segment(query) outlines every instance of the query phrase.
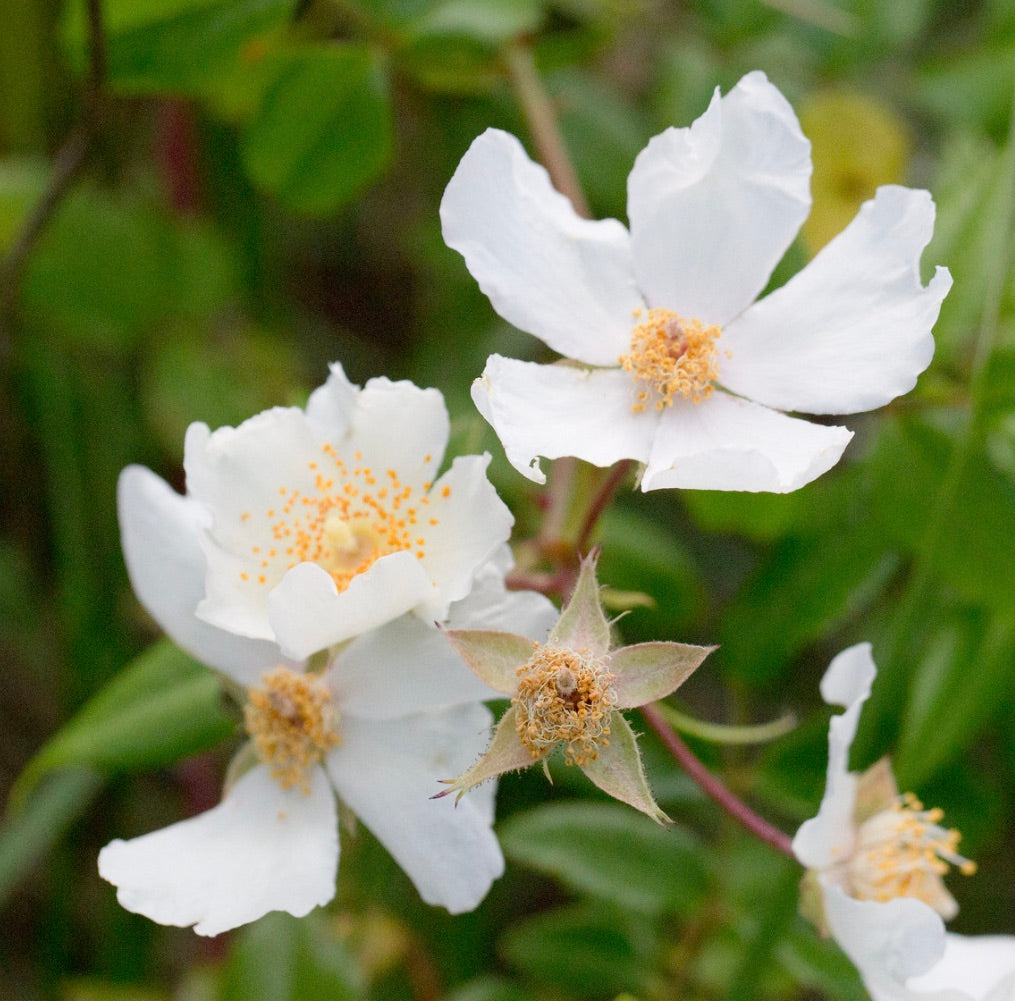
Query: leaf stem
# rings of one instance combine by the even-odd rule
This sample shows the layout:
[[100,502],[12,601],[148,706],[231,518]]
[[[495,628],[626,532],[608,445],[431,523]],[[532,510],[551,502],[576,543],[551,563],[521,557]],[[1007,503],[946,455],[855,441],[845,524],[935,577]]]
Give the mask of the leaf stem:
[[795,860],[790,837],[769,823],[749,807],[704,766],[678,734],[667,723],[663,714],[656,705],[645,705],[640,711],[666,747],[692,780],[712,799],[752,834],[768,845],[790,858]]

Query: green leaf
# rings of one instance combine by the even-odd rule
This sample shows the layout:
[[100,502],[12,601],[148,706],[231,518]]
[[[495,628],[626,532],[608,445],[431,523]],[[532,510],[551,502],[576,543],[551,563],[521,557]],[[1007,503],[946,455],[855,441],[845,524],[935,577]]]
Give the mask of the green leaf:
[[447,995],[446,1001],[531,1001],[531,995],[508,981],[490,976],[482,976],[470,981]]
[[10,797],[13,807],[18,808],[43,776],[50,771],[71,765],[85,765],[104,770],[119,770],[164,764],[212,746],[233,732],[234,724],[223,711],[218,677],[165,639],[149,648],[103,688],[36,754],[19,778]]
[[615,911],[608,907],[587,905],[562,908],[542,913],[512,926],[501,938],[501,950],[509,962],[529,976],[566,989],[569,996],[601,997],[608,993],[627,990],[637,992],[644,986],[647,978],[647,965]]
[[298,920],[282,913],[271,913],[240,932],[226,966],[220,1001],[353,1001],[365,997],[360,971],[324,915],[312,915]]
[[6,252],[10,244],[19,232],[24,220],[35,204],[45,188],[47,167],[42,161],[26,159],[0,161],[0,255]]
[[257,73],[265,38],[286,24],[293,8],[293,0],[161,0],[137,5],[137,11],[114,24],[109,40],[108,73],[110,87],[122,93],[137,94],[179,93],[198,96],[218,93],[224,84],[238,76],[251,78]]
[[332,212],[347,202],[386,168],[391,152],[391,112],[385,77],[373,55],[366,48],[350,44],[299,48],[273,58],[273,80],[266,90],[261,107],[244,132],[242,155],[253,182],[299,211],[314,214]]
[[1012,664],[1015,660],[1015,619],[990,619],[984,614],[966,613],[942,622],[936,618],[932,635],[928,638],[923,658],[914,670],[908,703],[900,713],[902,728],[894,760],[895,770],[905,788],[918,788],[966,749],[997,714],[997,709],[1010,685]]
[[461,36],[494,46],[500,46],[524,34],[533,32],[538,28],[542,13],[540,0],[445,0],[445,2],[429,6],[422,17],[412,25],[411,31],[416,37],[449,36]]
[[16,815],[7,817],[0,826],[0,908],[4,904],[20,880],[62,835],[67,828],[84,812],[102,785],[100,776],[89,768],[71,768],[51,777]]
[[893,554],[884,552],[884,541],[864,523],[841,526],[838,532],[828,532],[812,538],[790,538],[775,546],[747,583],[735,602],[729,607],[721,623],[719,654],[738,679],[759,686],[778,676],[796,653],[826,630],[863,610],[883,589],[898,560]]
[[700,903],[709,885],[696,839],[681,827],[662,828],[641,814],[617,805],[577,802],[543,806],[512,818],[500,826],[499,833],[505,853],[513,861],[556,878],[576,892],[593,895],[633,911],[649,914],[676,912],[689,915]]

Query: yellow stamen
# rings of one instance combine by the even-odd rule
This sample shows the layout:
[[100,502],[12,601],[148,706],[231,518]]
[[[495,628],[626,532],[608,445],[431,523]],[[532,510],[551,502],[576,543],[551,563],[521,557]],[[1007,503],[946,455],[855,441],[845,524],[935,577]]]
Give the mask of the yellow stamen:
[[[712,382],[718,377],[718,364],[714,343],[721,333],[719,325],[706,327],[698,319],[686,319],[667,309],[655,308],[648,310],[647,317],[632,329],[630,353],[619,357],[619,363],[624,370],[632,373],[635,379],[648,385],[638,393],[632,411],[642,413],[651,402],[658,411],[672,406],[674,397],[682,397],[696,403],[708,398],[712,391]],[[642,312],[637,310],[634,317],[641,318]]]
[[957,830],[942,828],[943,812],[939,809],[926,810],[916,797],[908,793],[901,796],[889,807],[863,822],[858,830],[856,850],[847,865],[847,876],[852,894],[859,899],[885,901],[899,897],[909,897],[922,900],[947,919],[956,912],[955,902],[943,885],[942,878],[953,866],[966,876],[976,871],[976,863],[958,854],[957,849],[961,836]]
[[248,699],[244,709],[245,725],[261,761],[270,766],[272,775],[283,788],[297,787],[309,794],[309,772],[340,739],[337,729],[338,713],[325,682],[318,675],[297,673],[281,666],[262,676],[260,685],[248,690]]
[[574,651],[540,647],[532,659],[517,669],[520,684],[512,701],[516,709],[516,726],[519,737],[534,759],[542,757],[557,743],[565,743],[565,763],[583,766],[596,759],[600,748],[608,746],[611,716],[617,695],[611,684],[614,676],[606,672],[600,662]]

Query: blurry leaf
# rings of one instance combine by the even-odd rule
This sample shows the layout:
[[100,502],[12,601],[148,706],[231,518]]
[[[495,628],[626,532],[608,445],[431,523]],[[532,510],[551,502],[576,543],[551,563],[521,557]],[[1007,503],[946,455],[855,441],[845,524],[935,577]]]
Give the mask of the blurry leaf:
[[398,66],[401,71],[410,76],[423,88],[438,94],[473,96],[491,93],[504,79],[497,52],[474,38],[462,36],[422,36],[398,52]]
[[128,0],[125,6],[134,8],[133,14],[112,25],[108,45],[108,84],[120,93],[137,94],[169,93],[195,95],[214,93],[225,80],[257,66],[263,44],[260,39],[283,26],[289,19],[295,0],[162,0],[158,3],[136,4]]
[[243,140],[243,159],[254,182],[297,210],[309,213],[331,212],[345,204],[386,167],[391,153],[391,111],[383,72],[368,49],[352,45],[302,47],[273,57],[272,68],[274,75],[259,110],[246,129]]
[[777,956],[781,965],[801,987],[813,989],[836,1001],[868,1001],[869,996],[862,985],[858,974],[853,965],[832,939],[821,939],[815,930],[801,920],[794,923],[778,945]]
[[662,828],[636,812],[613,804],[567,803],[544,806],[513,817],[499,829],[503,849],[511,860],[557,878],[573,890],[601,897],[621,907],[646,913],[692,912],[706,893],[708,881],[696,840],[682,827]]
[[81,978],[64,982],[61,988],[60,1001],[171,1001],[171,996],[168,990],[147,989],[136,984],[126,984]]
[[448,35],[458,35],[494,46],[500,46],[526,33],[535,32],[542,17],[541,0],[445,0],[427,8],[423,16],[411,28],[417,37]]
[[46,772],[70,765],[87,765],[102,769],[122,769],[144,767],[171,762],[215,744],[233,732],[234,724],[222,711],[220,686],[215,674],[189,657],[167,640],[159,641],[138,657],[93,697],[34,757],[19,777],[10,798],[17,809]]
[[46,184],[47,165],[43,161],[4,159],[0,161],[0,255],[4,254],[23,224],[24,220],[39,198]]
[[327,921],[320,915],[312,915],[298,920],[286,914],[272,913],[239,932],[225,968],[223,986],[219,1001],[354,1001],[365,996],[359,971],[354,961]]
[[[571,995],[601,997],[605,994],[626,990],[638,992],[648,977],[645,960],[610,907],[591,906],[567,907],[545,912],[511,926],[500,939],[501,950],[508,961],[530,977],[565,988]],[[573,849],[580,852],[583,846],[578,842]]]
[[925,645],[924,657],[913,670],[909,701],[900,713],[902,727],[894,760],[895,770],[905,788],[918,788],[939,770],[968,749],[979,734],[996,716],[998,706],[1015,679],[1015,618],[988,621],[984,615],[966,614],[945,622],[936,617]]
[[[968,599],[1001,609],[1015,608],[1015,595],[1012,588],[1012,528],[1015,524],[1015,484],[992,466],[981,452],[973,450],[966,460],[953,508],[942,522],[947,529],[936,541],[936,561],[932,571]],[[877,527],[896,543],[917,554],[924,547],[933,499],[939,494],[943,470],[948,468],[954,446],[951,436],[918,420],[885,424],[877,446],[868,463],[868,470],[878,487],[877,503],[871,505],[869,530]]]
[[603,515],[597,536],[605,541],[599,568],[599,579],[613,590],[645,593],[654,601],[654,609],[634,615],[625,620],[622,630],[628,638],[640,630],[647,631],[645,636],[637,635],[636,639],[681,638],[680,634],[694,618],[704,601],[700,572],[679,539],[658,521],[635,508],[615,503]]
[[173,316],[205,316],[225,306],[235,294],[235,278],[228,249],[211,229],[171,220],[150,205],[114,199],[99,192],[82,190],[65,200],[30,262],[24,293],[27,308],[57,327],[61,333],[89,345],[123,346]]
[[101,786],[101,777],[89,768],[70,768],[49,778],[29,801],[17,813],[9,814],[0,826],[0,908],[20,880],[63,834],[68,827],[83,813]]
[[531,1001],[531,994],[514,985],[510,982],[498,978],[483,976],[471,981],[448,994],[444,1001]]
[[721,655],[734,677],[748,685],[762,685],[781,674],[794,655],[808,643],[847,618],[859,614],[882,591],[897,561],[894,555],[885,551],[884,541],[865,523],[840,526],[839,530],[804,539],[790,538],[774,547],[727,610],[720,626]]

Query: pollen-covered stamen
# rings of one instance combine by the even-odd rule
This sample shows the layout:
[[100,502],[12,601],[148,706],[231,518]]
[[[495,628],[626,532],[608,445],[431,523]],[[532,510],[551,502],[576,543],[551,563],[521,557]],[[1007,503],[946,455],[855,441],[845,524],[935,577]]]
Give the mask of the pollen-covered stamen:
[[913,794],[906,793],[890,806],[863,822],[858,831],[856,848],[847,866],[847,876],[852,894],[859,899],[882,901],[903,897],[918,898],[947,918],[954,915],[955,903],[941,879],[953,866],[967,876],[976,871],[975,863],[959,854],[956,849],[961,836],[957,830],[942,827],[943,812],[938,808],[926,810]]
[[[246,584],[275,587],[288,570],[303,562],[314,562],[329,573],[339,591],[344,591],[355,577],[369,569],[378,559],[398,551],[412,551],[420,560],[426,557],[425,527],[439,523],[429,512],[431,483],[404,484],[397,470],[373,470],[357,452],[346,461],[332,445],[322,445],[319,458],[307,463],[306,477],[299,486],[280,484],[269,508],[244,512],[239,516],[247,536],[254,535],[258,541],[244,555],[248,561],[239,576]],[[434,461],[430,454],[422,458],[424,466]]]
[[326,684],[318,675],[298,673],[280,666],[262,676],[260,685],[249,689],[244,712],[246,730],[250,736],[260,760],[270,767],[272,775],[283,788],[298,787],[309,794],[310,789],[308,773],[329,750],[341,742],[337,731],[338,713]]
[[642,320],[632,329],[630,353],[619,357],[619,363],[624,370],[631,372],[636,380],[648,384],[639,391],[632,409],[636,413],[643,412],[650,403],[658,410],[673,406],[674,397],[686,398],[698,404],[712,393],[712,384],[719,374],[715,342],[721,333],[719,325],[706,327],[697,319],[686,319],[667,309],[652,308],[646,314],[636,309],[634,317]]
[[584,657],[577,651],[540,647],[532,659],[517,669],[520,684],[512,701],[516,711],[516,725],[519,738],[536,760],[557,744],[565,743],[565,759],[568,764],[586,765],[598,756],[599,749],[608,746],[611,716],[617,699],[612,683],[613,677],[598,660]]

